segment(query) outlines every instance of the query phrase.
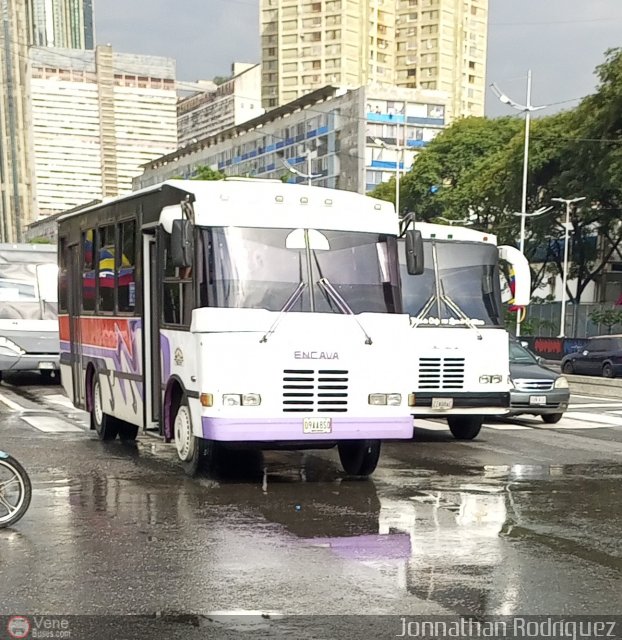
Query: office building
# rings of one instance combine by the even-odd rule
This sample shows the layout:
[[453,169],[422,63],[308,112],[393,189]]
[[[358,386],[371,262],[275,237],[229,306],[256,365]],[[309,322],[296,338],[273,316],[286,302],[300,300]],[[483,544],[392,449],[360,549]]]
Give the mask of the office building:
[[233,63],[231,77],[218,86],[211,83],[211,87],[182,99],[178,104],[178,137],[180,146],[185,146],[193,141],[207,137],[225,129],[261,115],[264,111],[261,106],[261,69],[260,64]]
[[346,86],[374,85],[439,90],[449,94],[448,115],[452,118],[473,115],[482,116],[484,112],[485,73],[487,40],[488,0],[261,0],[262,105],[267,109],[285,104],[327,84]]
[[38,210],[43,215],[65,210],[92,201],[116,196],[131,191],[133,178],[141,173],[141,165],[177,148],[175,63],[171,58],[115,53],[110,46],[98,46],[95,50],[55,49],[34,47],[30,48],[32,134]]
[[0,242],[16,242],[22,238],[23,227],[34,219],[36,208],[34,184],[34,161],[30,142],[31,126],[29,103],[30,89],[28,67],[24,62],[28,60],[28,25],[25,7],[23,0],[3,0],[4,18],[4,28],[0,30],[0,129]]
[[366,193],[395,174],[398,163],[402,172],[408,170],[418,152],[427,145],[448,122],[446,114],[447,95],[437,91],[399,88],[362,87],[351,89],[326,86],[253,119],[192,143],[145,165],[143,174],[134,180],[134,189],[143,188],[174,177],[192,178],[200,165],[220,170],[227,175],[285,179],[289,181]]
[[26,0],[26,6],[29,36],[29,44],[37,46],[82,49],[94,49],[93,0]]

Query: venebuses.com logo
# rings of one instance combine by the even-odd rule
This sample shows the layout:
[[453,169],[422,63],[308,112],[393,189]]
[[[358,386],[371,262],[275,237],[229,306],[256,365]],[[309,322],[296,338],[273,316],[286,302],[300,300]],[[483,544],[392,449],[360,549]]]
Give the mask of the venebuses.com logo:
[[31,630],[31,623],[27,617],[17,615],[9,618],[7,625],[7,632],[11,638],[18,639],[23,639],[27,638]]

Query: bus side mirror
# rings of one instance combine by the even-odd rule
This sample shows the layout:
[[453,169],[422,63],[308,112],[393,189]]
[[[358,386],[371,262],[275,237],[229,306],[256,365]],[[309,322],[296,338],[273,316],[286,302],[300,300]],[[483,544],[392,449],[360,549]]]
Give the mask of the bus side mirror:
[[182,268],[193,267],[194,248],[193,233],[193,225],[188,219],[177,219],[172,221],[171,238],[171,257],[173,266]]
[[417,230],[408,230],[405,235],[405,249],[407,270],[410,275],[418,275],[423,273],[424,269],[424,246],[421,231]]

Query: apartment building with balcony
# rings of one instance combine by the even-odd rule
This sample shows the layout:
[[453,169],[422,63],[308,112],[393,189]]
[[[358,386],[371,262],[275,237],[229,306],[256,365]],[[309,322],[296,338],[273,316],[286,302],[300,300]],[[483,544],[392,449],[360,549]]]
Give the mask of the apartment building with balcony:
[[223,171],[227,176],[247,176],[277,179],[366,193],[395,174],[399,161],[400,171],[409,170],[417,154],[447,125],[447,95],[437,91],[389,87],[366,86],[354,89],[326,86],[305,95],[287,104],[268,111],[261,116],[190,144],[146,164],[142,175],[134,179],[134,189],[140,189],[174,177],[192,178],[202,165]]
[[308,92],[329,84],[344,86],[378,85],[443,91],[450,96],[447,107],[450,118],[473,115],[482,116],[484,111],[488,10],[488,0],[261,0],[261,16],[262,103],[265,108],[272,108],[292,101]]
[[178,136],[179,146],[185,146],[195,140],[204,138],[263,114],[264,110],[261,106],[261,68],[260,64],[233,63],[231,77],[220,85],[193,94],[180,100],[178,104]]

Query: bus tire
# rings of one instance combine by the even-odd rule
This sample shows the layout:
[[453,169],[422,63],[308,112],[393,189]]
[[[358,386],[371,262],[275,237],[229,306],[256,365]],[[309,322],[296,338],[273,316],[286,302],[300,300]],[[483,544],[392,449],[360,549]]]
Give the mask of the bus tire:
[[135,441],[137,437],[139,429],[138,426],[127,422],[123,422],[119,421],[118,431],[120,440],[128,442]]
[[101,393],[100,375],[93,376],[92,391],[91,414],[91,425],[97,433],[100,440],[105,441],[109,441],[113,440],[117,437],[119,429],[118,422],[114,417],[107,414],[103,411],[103,403]]
[[187,399],[184,395],[177,408],[173,424],[174,440],[179,460],[185,473],[191,477],[195,477],[201,473],[212,471],[214,464],[216,451],[214,442],[195,436],[192,430],[192,419]]
[[351,440],[339,442],[337,446],[340,460],[344,470],[348,475],[363,476],[367,476],[373,473],[376,468],[379,458],[382,443],[378,440]]
[[453,436],[458,440],[472,440],[476,438],[480,432],[483,424],[483,416],[451,416],[447,418],[449,428]]

